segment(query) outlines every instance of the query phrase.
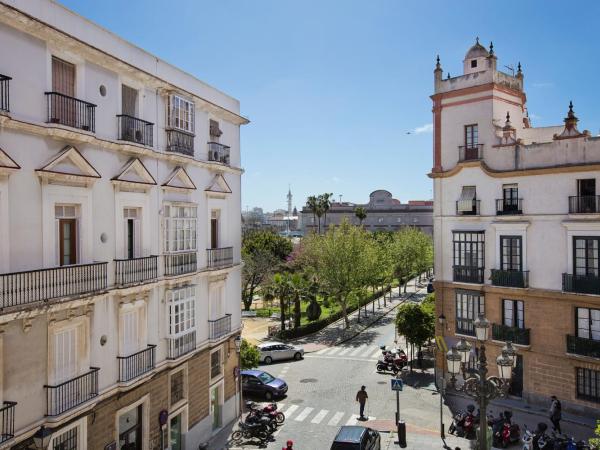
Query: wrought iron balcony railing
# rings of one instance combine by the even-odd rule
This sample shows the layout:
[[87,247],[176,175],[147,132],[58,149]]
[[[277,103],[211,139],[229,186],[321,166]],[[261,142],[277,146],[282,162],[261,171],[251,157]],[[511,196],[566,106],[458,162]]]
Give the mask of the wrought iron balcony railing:
[[9,83],[12,78],[4,75],[0,74],[0,111],[10,112],[10,92],[9,87],[10,89]]
[[209,320],[209,340],[214,341],[218,340],[231,332],[231,314],[226,314],[225,316],[215,320]]
[[583,338],[571,335],[567,335],[566,340],[567,348],[566,352],[572,354],[596,358],[600,358],[600,340],[595,340]]
[[155,368],[155,353],[156,345],[148,345],[148,347],[129,356],[124,357],[120,356],[117,357],[119,364],[119,382],[127,382],[135,378],[139,377]]
[[176,337],[168,337],[167,339],[168,349],[167,354],[168,359],[176,359],[182,356],[195,350],[196,346],[196,331],[194,330],[183,335]]
[[484,268],[475,267],[467,266],[453,266],[453,281],[457,282],[461,282],[483,284],[484,280]]
[[0,443],[8,440],[14,437],[15,408],[17,404],[16,402],[4,401],[2,406],[0,409]]
[[0,308],[19,306],[52,299],[100,292],[107,289],[107,262],[74,265],[20,272],[0,274]]
[[512,199],[509,198],[505,199],[496,199],[496,215],[518,215],[522,214],[522,198],[516,199]]
[[172,129],[166,130],[167,136],[167,151],[171,152],[178,153],[189,156],[194,156],[194,134],[188,133],[180,130]]
[[158,257],[154,255],[152,256],[128,259],[123,259],[115,260],[115,285],[120,287],[129,286],[142,283],[156,279],[158,275]]
[[530,345],[530,329],[526,328],[521,328],[508,326],[503,324],[498,324],[494,323],[492,326],[492,339],[500,341],[509,341],[515,344],[522,345]]
[[523,288],[528,288],[529,271],[503,270],[491,269],[491,275],[490,279],[493,285],[498,286],[512,287]]
[[164,268],[165,276],[172,276],[196,272],[197,270],[197,252],[195,251],[190,252],[167,254],[164,255],[164,262],[165,266]]
[[46,92],[47,101],[48,123],[54,123],[63,125],[87,131],[95,132],[95,111],[96,105],[85,101],[56,92]]
[[575,214],[596,213],[600,213],[600,196],[594,195],[587,196],[569,196],[569,213]]
[[563,273],[562,284],[562,291],[569,292],[600,295],[600,278],[595,275],[578,275]]
[[153,126],[154,124],[132,116],[122,114],[117,116],[118,122],[118,139],[121,140],[140,144],[151,147],[153,146]]
[[207,264],[208,268],[215,269],[231,266],[233,263],[233,247],[225,247],[223,248],[219,248],[207,249]]
[[472,161],[479,160],[483,159],[483,144],[475,144],[477,145],[465,146],[459,146],[459,162]]
[[211,161],[220,163],[228,165],[230,164],[230,147],[216,142],[208,142],[208,160]]
[[[456,214],[461,216],[474,215],[480,215],[480,200],[475,199],[473,200],[462,200],[456,201]],[[459,204],[461,207],[463,202],[470,202],[469,209],[463,208],[459,209]]]
[[47,396],[47,416],[57,416],[84,403],[98,395],[98,376],[99,368],[92,367],[89,372],[56,385],[45,385]]

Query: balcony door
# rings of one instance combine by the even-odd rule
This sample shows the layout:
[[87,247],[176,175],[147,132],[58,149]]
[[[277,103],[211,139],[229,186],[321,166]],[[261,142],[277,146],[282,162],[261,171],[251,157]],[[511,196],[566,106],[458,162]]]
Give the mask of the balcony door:
[[503,185],[503,212],[515,211],[519,210],[518,209],[518,185],[514,184],[510,184],[506,185]]
[[465,159],[468,160],[479,159],[478,150],[478,127],[477,123],[472,125],[465,125]]
[[143,445],[142,438],[143,416],[142,405],[140,405],[119,416],[119,450],[143,450]]
[[573,248],[574,253],[573,257],[574,275],[582,277],[590,276],[591,277],[598,277],[598,262],[600,237],[574,237]]
[[503,325],[520,329],[524,329],[524,306],[523,301],[517,300],[508,300],[504,299],[503,302]]
[[593,177],[592,179],[581,179],[577,180],[578,202],[578,207],[577,212],[584,213],[592,213],[597,212],[596,189],[596,181]]
[[[52,56],[52,91],[70,97],[75,97],[75,65]],[[74,103],[63,97],[56,97],[51,104],[51,115],[50,120],[51,122],[64,124],[68,126],[75,126],[76,118],[76,107]]]
[[577,337],[596,341],[600,341],[600,309],[580,308],[576,308],[577,324],[576,322],[577,333]]
[[522,236],[500,236],[501,256],[501,270],[506,271],[522,271]]
[[[73,327],[68,329],[54,333],[54,372],[53,376],[54,384],[58,384],[67,381],[76,377],[78,372],[77,349],[77,327]],[[65,398],[64,401],[74,400]]]
[[76,264],[77,262],[77,219],[59,219],[59,264],[62,266]]
[[141,256],[141,226],[139,216],[140,216],[140,212],[138,208],[124,208],[124,226],[125,248],[125,259],[133,259]]
[[219,248],[219,215],[218,211],[211,211],[211,221],[210,225],[211,235],[210,234],[211,242],[211,249]]

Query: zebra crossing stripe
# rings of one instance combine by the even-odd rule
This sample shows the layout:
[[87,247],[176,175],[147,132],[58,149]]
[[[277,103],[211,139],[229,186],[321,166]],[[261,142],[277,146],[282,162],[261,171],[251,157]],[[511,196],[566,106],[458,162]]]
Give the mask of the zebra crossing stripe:
[[352,414],[348,420],[345,425],[347,426],[354,425],[356,422],[359,416],[355,414]]
[[328,410],[321,410],[311,421],[311,423],[315,424],[319,424],[325,417],[329,412]]
[[339,356],[345,355],[347,353],[351,350],[353,349],[350,347],[346,347],[348,348],[344,348],[338,355]]
[[365,351],[359,355],[362,357],[367,357],[371,356],[372,352],[372,347],[367,347]]
[[285,403],[277,403],[277,410],[279,411],[283,411],[284,407],[285,407]]
[[310,407],[306,407],[295,419],[297,421],[301,422],[305,420],[308,415],[312,412],[314,408]]
[[371,356],[373,358],[379,357],[382,353],[381,349],[379,349],[375,351]]
[[348,356],[356,356],[364,350],[364,348],[365,347],[362,346],[358,347],[348,354]]
[[326,354],[330,355],[333,355],[339,352],[342,349],[339,347],[333,347],[332,349],[331,347],[331,351]]
[[329,421],[327,425],[330,426],[335,426],[339,423],[341,419],[344,415],[344,412],[336,412],[332,418]]
[[284,415],[285,413],[286,418],[289,418],[299,407],[296,405],[292,405],[285,411]]
[[316,354],[321,354],[325,353],[330,350],[330,347],[326,347],[322,349],[317,351],[317,352],[314,353]]

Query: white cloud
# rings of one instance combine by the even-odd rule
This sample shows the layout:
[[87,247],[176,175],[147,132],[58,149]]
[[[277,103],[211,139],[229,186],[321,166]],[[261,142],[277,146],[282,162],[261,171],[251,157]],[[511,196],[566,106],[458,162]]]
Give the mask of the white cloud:
[[334,183],[338,183],[342,181],[339,177],[335,176],[331,179]]
[[432,123],[428,123],[414,129],[413,132],[413,133],[417,134],[430,133],[433,131],[433,125]]

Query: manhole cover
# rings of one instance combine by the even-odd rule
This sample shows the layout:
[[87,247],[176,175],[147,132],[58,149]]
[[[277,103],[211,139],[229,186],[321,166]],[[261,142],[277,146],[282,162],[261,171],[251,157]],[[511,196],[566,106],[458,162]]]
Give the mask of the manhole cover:
[[314,383],[318,381],[317,379],[311,378],[300,379],[300,383]]
[[294,404],[298,404],[303,403],[303,400],[301,399],[293,399],[295,400],[291,400],[290,403]]
[[378,381],[377,384],[381,385],[385,385],[388,383],[384,381]]

